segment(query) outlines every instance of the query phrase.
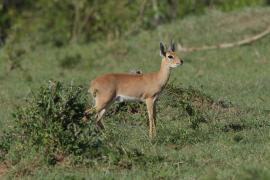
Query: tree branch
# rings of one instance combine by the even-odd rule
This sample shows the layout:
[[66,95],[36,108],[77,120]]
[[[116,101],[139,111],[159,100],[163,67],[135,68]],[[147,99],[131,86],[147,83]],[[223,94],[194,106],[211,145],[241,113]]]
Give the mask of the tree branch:
[[214,45],[209,46],[205,45],[200,47],[190,47],[188,48],[181,46],[179,43],[177,47],[179,51],[186,52],[202,51],[206,50],[221,49],[230,48],[234,47],[239,46],[250,44],[266,36],[270,33],[270,26],[268,26],[264,31],[251,37],[249,37],[245,39],[238,41],[230,43],[225,43]]

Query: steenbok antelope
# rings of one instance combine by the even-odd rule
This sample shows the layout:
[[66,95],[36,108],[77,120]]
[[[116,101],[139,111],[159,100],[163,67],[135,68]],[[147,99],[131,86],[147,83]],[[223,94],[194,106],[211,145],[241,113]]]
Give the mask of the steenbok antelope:
[[[175,52],[175,45],[171,43],[169,49],[165,50],[164,44],[160,43],[160,54],[162,58],[160,70],[156,72],[144,74],[115,74],[117,73],[106,74],[98,77],[92,81],[90,86],[89,91],[94,98],[95,102],[95,109],[97,114],[96,118],[96,122],[99,128],[104,129],[104,126],[101,119],[111,104],[115,101],[123,101],[130,100],[141,101],[146,103],[149,119],[149,134],[150,138],[156,135],[155,124],[155,103],[159,95],[165,86],[169,78],[171,69],[183,64],[183,60],[179,59]],[[90,111],[92,110],[87,110],[86,113]]]

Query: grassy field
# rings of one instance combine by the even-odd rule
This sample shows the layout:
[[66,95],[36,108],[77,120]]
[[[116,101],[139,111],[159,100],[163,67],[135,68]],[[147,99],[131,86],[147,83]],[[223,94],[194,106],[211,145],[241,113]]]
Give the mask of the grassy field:
[[[185,61],[183,66],[173,70],[169,83],[178,88],[182,88],[189,98],[185,101],[192,104],[204,118],[201,120],[183,111],[180,106],[180,99],[172,98],[169,88],[163,94],[158,102],[157,131],[157,137],[151,141],[149,140],[145,113],[139,113],[132,114],[123,112],[114,115],[108,114],[105,118],[106,130],[105,135],[112,136],[120,142],[123,147],[135,148],[150,158],[145,160],[145,164],[136,163],[131,160],[122,164],[103,164],[90,167],[86,166],[73,166],[67,163],[52,166],[35,163],[35,158],[27,156],[15,164],[9,164],[8,171],[0,178],[11,178],[15,176],[20,178],[41,179],[164,179],[270,179],[270,120],[270,35],[263,39],[250,45],[221,50],[216,50],[186,53],[177,52]],[[261,8],[257,7],[229,13],[223,13],[216,11],[210,11],[204,16],[189,16],[182,20],[161,26],[153,31],[145,31],[134,37],[108,42],[103,41],[84,45],[72,45],[59,48],[48,45],[33,46],[30,41],[23,42],[19,48],[26,49],[26,53],[21,56],[20,60],[24,71],[16,69],[5,76],[7,63],[4,52],[0,50],[0,130],[9,129],[13,123],[12,114],[16,106],[24,106],[24,100],[33,91],[50,80],[76,83],[87,87],[91,79],[104,73],[111,72],[127,72],[132,69],[141,69],[145,72],[156,71],[160,67],[159,41],[169,42],[171,38],[185,46],[196,46],[216,44],[223,42],[233,42],[258,33],[270,25],[270,8]],[[207,101],[209,97],[214,101],[210,103],[202,104],[196,103],[196,99],[200,98]],[[178,93],[181,97],[181,92],[172,88],[173,93]],[[193,94],[199,93],[198,97]]]

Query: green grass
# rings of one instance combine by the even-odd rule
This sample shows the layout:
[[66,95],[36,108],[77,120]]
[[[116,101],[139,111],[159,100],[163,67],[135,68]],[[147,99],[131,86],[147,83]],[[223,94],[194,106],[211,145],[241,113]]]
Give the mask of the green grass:
[[[269,153],[270,145],[270,125],[269,121],[270,113],[270,50],[270,35],[263,39],[247,46],[237,47],[230,49],[185,53],[178,53],[185,61],[183,66],[173,70],[170,80],[174,85],[185,89],[191,87],[209,96],[216,102],[223,102],[232,103],[232,107],[228,108],[212,107],[207,106],[200,109],[200,113],[207,118],[205,122],[198,122],[198,128],[191,128],[196,118],[187,115],[177,109],[177,101],[168,98],[168,94],[164,92],[158,103],[157,132],[156,140],[150,141],[147,135],[146,116],[142,114],[130,115],[124,112],[121,114],[107,115],[104,120],[107,128],[105,134],[111,135],[125,147],[136,148],[146,154],[157,158],[157,160],[152,160],[145,166],[131,162],[132,167],[128,168],[123,165],[104,164],[92,167],[64,165],[50,166],[43,164],[37,164],[34,157],[30,153],[17,164],[10,165],[9,171],[4,177],[9,178],[16,176],[20,178],[43,179],[147,179],[246,179],[270,179],[270,157]],[[189,16],[183,20],[164,25],[153,31],[145,31],[135,37],[109,42],[97,42],[86,45],[76,45],[57,48],[47,45],[31,46],[20,59],[25,72],[17,69],[4,76],[6,64],[4,51],[0,50],[0,131],[7,129],[13,124],[12,114],[16,106],[22,106],[24,100],[28,95],[50,79],[81,84],[87,88],[91,79],[99,75],[109,72],[127,72],[131,69],[138,68],[147,73],[158,69],[160,65],[159,49],[159,41],[169,42],[171,37],[185,46],[196,46],[236,41],[259,32],[270,24],[270,8],[250,8],[239,12],[223,13],[215,11],[211,11],[202,16]],[[25,41],[20,48],[28,47],[31,41]],[[159,161],[158,157],[162,157]]]

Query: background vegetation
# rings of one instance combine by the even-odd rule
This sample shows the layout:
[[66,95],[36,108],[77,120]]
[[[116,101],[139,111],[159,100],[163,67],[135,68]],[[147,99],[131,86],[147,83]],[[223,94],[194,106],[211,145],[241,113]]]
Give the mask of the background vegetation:
[[44,0],[3,0],[0,7],[0,25],[1,29],[0,34],[1,40],[3,43],[9,34],[15,36],[31,36],[31,39],[42,43],[51,41],[59,46],[71,42],[88,42],[101,39],[112,39],[133,34],[143,29],[152,29],[161,24],[167,23],[190,14],[201,14],[210,8],[216,8],[224,11],[228,11],[246,6],[266,4],[270,2],[266,0],[168,0],[164,1],[150,0],[135,0],[137,1],[121,0],[108,1],[102,0],[64,0],[60,1],[56,0],[52,0],[48,1]]
[[109,72],[127,72],[132,69],[141,69],[145,72],[155,71],[160,67],[159,46],[160,41],[168,42],[172,39],[185,46],[197,46],[236,41],[263,31],[270,23],[270,14],[269,1],[259,0],[244,0],[226,1],[220,0],[190,1],[159,1],[151,0],[126,1],[122,0],[110,1],[81,1],[9,0],[1,3],[0,19],[1,29],[0,72],[0,178],[45,179],[146,179],[269,179],[270,175],[269,137],[270,97],[269,36],[246,46],[237,47],[230,49],[205,51],[188,53],[177,52],[185,61],[183,66],[173,70],[169,84],[162,94],[158,103],[157,137],[151,141],[147,134],[147,116],[144,104],[134,103],[114,104],[105,117],[106,131],[101,133],[96,130],[93,122],[95,114],[91,114],[88,122],[81,121],[85,107],[92,106],[91,99],[86,93],[90,80],[99,75]]

